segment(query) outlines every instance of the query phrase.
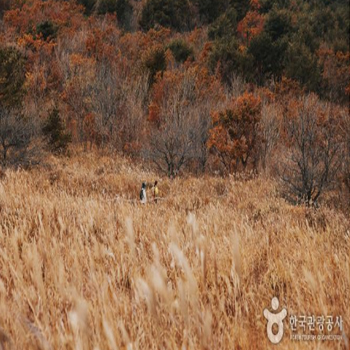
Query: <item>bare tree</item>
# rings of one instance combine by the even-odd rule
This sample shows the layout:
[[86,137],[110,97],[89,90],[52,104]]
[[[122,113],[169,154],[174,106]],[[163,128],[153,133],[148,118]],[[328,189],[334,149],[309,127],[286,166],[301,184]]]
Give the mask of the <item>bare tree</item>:
[[337,121],[332,109],[329,105],[319,102],[315,96],[311,95],[299,100],[297,106],[293,106],[293,114],[289,119],[285,127],[286,137],[286,149],[287,157],[285,162],[283,162],[281,176],[287,190],[286,193],[289,199],[293,199],[300,203],[304,203],[308,205],[315,204],[324,190],[331,185],[340,166],[341,162],[340,152],[342,140],[339,137],[339,133]]
[[84,144],[86,150],[88,139],[88,134],[85,127],[86,118],[91,111],[92,97],[92,89],[95,78],[95,65],[93,60],[78,54],[73,55],[72,52],[83,52],[82,46],[87,35],[86,29],[82,28],[79,32],[77,32],[71,40],[65,39],[59,41],[55,49],[56,59],[56,63],[62,76],[62,96],[64,101],[68,108],[67,118],[69,123],[76,120],[77,128],[77,133],[76,137],[78,141]]
[[122,79],[119,75],[117,69],[108,61],[106,60],[100,63],[96,68],[95,80],[92,86],[92,94],[93,98],[92,109],[94,111],[97,130],[102,135],[108,135],[108,138],[115,136],[120,125],[120,110],[123,103],[123,97],[121,87],[121,83]]
[[145,153],[147,157],[153,161],[159,169],[170,177],[175,177],[183,167],[192,160],[197,159],[201,152],[201,147],[205,141],[205,131],[208,127],[207,122],[202,119],[202,115],[196,107],[196,91],[194,78],[186,74],[182,81],[167,98],[164,98],[160,117],[161,121],[160,126],[153,128],[149,137],[149,146]]
[[275,149],[280,137],[280,124],[278,115],[279,111],[276,105],[272,104],[264,103],[262,107],[261,119],[260,124],[262,135],[263,142],[261,144],[260,154],[262,166],[264,170],[266,170],[268,161],[271,157],[273,150]]
[[124,101],[122,109],[124,113],[120,124],[121,126],[118,136],[122,141],[123,151],[127,151],[127,153],[140,152],[143,138],[143,132],[146,123],[145,116],[146,104],[148,96],[148,83],[149,79],[147,75],[140,75],[131,79],[127,79],[122,86]]
[[96,118],[96,126],[97,130],[100,135],[106,135],[105,139],[110,141],[111,145],[120,151],[124,151],[126,146],[131,143],[137,143],[139,138],[140,130],[144,113],[143,104],[146,98],[147,92],[147,77],[141,76],[133,78],[127,77],[125,72],[120,69],[109,61],[105,61],[97,67],[95,78],[95,82],[92,87],[93,101],[92,108]]
[[148,152],[148,155],[161,171],[165,173],[170,177],[175,177],[183,166],[188,162],[195,157],[196,143],[197,141],[194,129],[182,118],[181,121],[173,122],[168,122],[166,126],[154,133],[151,138],[150,143],[151,148]]

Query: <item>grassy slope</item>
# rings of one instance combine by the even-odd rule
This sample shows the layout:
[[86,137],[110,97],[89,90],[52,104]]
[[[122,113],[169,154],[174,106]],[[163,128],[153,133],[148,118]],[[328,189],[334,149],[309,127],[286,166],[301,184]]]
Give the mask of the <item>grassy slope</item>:
[[[343,315],[345,333],[349,339],[350,315],[350,281],[349,252],[350,224],[342,215],[327,209],[321,209],[317,212],[290,206],[278,197],[274,183],[261,178],[244,182],[218,178],[160,180],[160,191],[164,199],[157,204],[140,205],[137,200],[141,180],[154,181],[155,175],[142,172],[124,161],[90,155],[84,157],[76,156],[66,161],[51,160],[51,169],[18,172],[8,171],[0,183],[0,341],[7,339],[17,349],[128,349],[265,349],[270,347],[266,337],[265,319],[262,314],[274,295],[279,296],[280,304],[287,307],[290,314]],[[297,342],[291,344],[289,326],[278,349],[336,349],[346,349],[346,342]]]

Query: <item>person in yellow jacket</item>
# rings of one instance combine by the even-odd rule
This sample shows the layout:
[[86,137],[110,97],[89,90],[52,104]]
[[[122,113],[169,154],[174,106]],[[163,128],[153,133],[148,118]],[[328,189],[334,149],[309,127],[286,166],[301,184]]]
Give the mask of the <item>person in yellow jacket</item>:
[[153,197],[155,203],[157,203],[159,194],[158,184],[157,179],[154,183],[154,185],[152,189]]

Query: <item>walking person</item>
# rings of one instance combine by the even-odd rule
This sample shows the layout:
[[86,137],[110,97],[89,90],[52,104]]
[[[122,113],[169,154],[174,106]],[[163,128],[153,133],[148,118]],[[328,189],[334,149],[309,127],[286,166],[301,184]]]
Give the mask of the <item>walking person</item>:
[[147,202],[146,186],[146,183],[144,182],[143,181],[140,193],[140,200],[142,204],[146,204]]
[[157,179],[154,183],[154,185],[152,189],[153,197],[154,202],[157,203],[158,199],[159,191],[158,186],[158,182]]

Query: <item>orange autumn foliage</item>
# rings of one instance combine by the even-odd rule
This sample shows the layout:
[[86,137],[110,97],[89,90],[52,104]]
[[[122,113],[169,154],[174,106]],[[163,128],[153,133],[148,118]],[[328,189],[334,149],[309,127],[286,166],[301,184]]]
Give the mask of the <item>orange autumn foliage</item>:
[[83,19],[83,7],[78,5],[74,2],[48,0],[48,1],[31,0],[23,3],[23,6],[10,10],[5,13],[4,22],[14,27],[22,34],[30,32],[35,32],[36,28],[36,24],[46,21],[51,21],[59,26],[64,26],[68,27],[73,31],[79,28]]
[[264,23],[264,17],[255,10],[253,10],[248,12],[244,18],[239,22],[237,27],[237,31],[242,39],[248,44],[249,43],[251,39],[259,34],[263,31]]
[[167,71],[162,75],[159,74],[152,90],[152,98],[149,105],[148,120],[155,126],[160,127],[162,120],[162,113],[166,113],[163,104],[174,96],[184,82],[190,80],[194,80],[194,89],[192,93],[192,100],[183,101],[184,104],[189,104],[195,102],[200,105],[202,103],[209,101],[214,101],[216,103],[223,99],[223,91],[219,81],[214,77],[210,75],[207,69],[195,65],[190,67],[184,72]]
[[214,112],[212,116],[213,127],[210,131],[210,137],[208,143],[208,148],[218,155],[220,160],[228,172],[237,171],[241,164],[245,170],[251,160],[254,169],[257,161],[256,156],[258,145],[261,140],[258,131],[259,124],[261,117],[261,99],[246,91],[243,95],[233,100],[229,106],[223,111]]

